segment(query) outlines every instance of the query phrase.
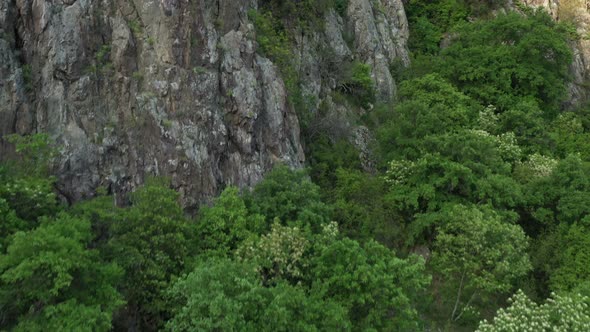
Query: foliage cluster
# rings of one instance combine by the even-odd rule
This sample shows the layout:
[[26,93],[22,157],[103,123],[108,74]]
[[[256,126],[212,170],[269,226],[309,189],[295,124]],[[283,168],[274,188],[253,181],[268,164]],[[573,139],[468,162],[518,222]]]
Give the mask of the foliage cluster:
[[[360,243],[340,234],[336,223],[331,221],[331,208],[322,202],[319,187],[312,183],[304,171],[295,171],[280,165],[251,191],[243,193],[232,187],[227,188],[211,206],[203,208],[196,218],[186,218],[178,202],[178,193],[169,189],[165,180],[153,179],[130,195],[130,207],[115,207],[112,197],[101,194],[95,198],[69,207],[57,205],[55,196],[51,196],[55,209],[50,212],[20,218],[27,196],[6,199],[0,196],[0,218],[3,236],[0,258],[0,318],[4,327],[18,331],[66,330],[99,331],[139,329],[144,331],[167,330],[181,331],[226,329],[295,331],[350,330],[372,329],[383,330],[414,328],[419,324],[415,304],[431,278],[425,272],[424,260],[416,257],[400,258],[393,251],[374,241]],[[1,182],[0,193],[25,177],[7,165],[2,167],[2,178],[10,174],[11,183]],[[26,137],[29,148],[48,137]],[[28,180],[42,181],[41,175]]]
[[[522,13],[497,14],[487,20],[478,14],[472,4],[454,1],[416,2],[408,5],[414,60],[411,68],[401,73],[397,104],[390,107],[378,107],[370,119],[377,143],[373,150],[378,161],[377,176],[360,172],[355,158],[350,158],[350,166],[341,161],[345,153],[331,154],[324,151],[343,151],[336,142],[321,139],[312,145],[310,161],[312,179],[322,185],[323,195],[333,208],[333,218],[347,235],[360,241],[375,239],[403,254],[418,253],[427,258],[425,266],[434,279],[427,295],[420,304],[428,329],[453,331],[474,330],[482,318],[490,319],[515,289],[522,288],[534,299],[548,298],[553,291],[571,299],[578,293],[589,295],[590,276],[587,268],[588,204],[588,116],[586,107],[563,111],[571,54],[568,44],[572,35],[566,26],[554,22],[542,11],[527,10]],[[561,301],[556,310],[564,309],[564,321],[577,320]],[[544,323],[549,329],[559,329],[562,324],[552,318]],[[587,307],[578,307],[587,314]]]
[[106,44],[105,44],[100,46],[100,48],[96,51],[95,56],[91,64],[86,70],[87,73],[92,74],[108,73],[113,69],[113,65],[111,61],[110,62],[111,46]]
[[307,0],[293,1],[271,0],[263,0],[259,2],[259,7],[266,11],[272,12],[274,16],[284,21],[290,28],[297,27],[303,29],[318,28],[328,10],[333,9],[343,17],[348,7],[348,0]]
[[506,0],[486,0],[482,1],[470,0],[438,0],[432,1],[410,0],[404,7],[406,11],[408,19],[412,32],[410,35],[409,46],[413,52],[421,54],[437,54],[440,50],[440,45],[444,43],[450,37],[449,33],[453,28],[476,18],[483,18],[490,15],[493,10],[500,8],[506,4]]
[[565,83],[568,77],[568,68],[572,55],[567,43],[567,34],[545,12],[535,12],[524,17],[516,13],[501,15],[492,20],[462,25],[455,30],[451,45],[441,51],[441,59],[438,70],[445,77],[468,95],[485,104],[491,104],[503,111],[513,108],[519,108],[522,103],[529,100],[538,104],[545,116],[553,116],[565,96]]
[[340,91],[344,93],[352,96],[356,99],[356,103],[365,108],[369,108],[371,104],[375,102],[375,90],[373,81],[371,77],[371,69],[370,65],[355,61],[342,70],[342,76],[338,82]]

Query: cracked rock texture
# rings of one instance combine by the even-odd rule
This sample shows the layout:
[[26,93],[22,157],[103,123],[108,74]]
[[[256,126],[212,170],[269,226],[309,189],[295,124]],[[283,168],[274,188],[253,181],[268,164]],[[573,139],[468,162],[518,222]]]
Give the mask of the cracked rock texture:
[[[278,69],[270,60],[258,54],[254,27],[248,19],[247,10],[258,8],[255,0],[1,0],[0,5],[0,134],[48,132],[61,149],[54,166],[61,197],[71,202],[92,196],[100,185],[119,197],[142,184],[148,175],[168,176],[180,192],[184,207],[195,208],[219,192],[225,185],[252,186],[277,162],[300,168],[304,161],[297,116],[288,103],[288,94]],[[301,89],[318,104],[335,88],[335,82],[326,72],[332,62],[356,60],[370,63],[379,98],[390,99],[395,96],[395,83],[388,68],[395,60],[406,65],[409,61],[407,49],[408,27],[401,0],[350,0],[346,16],[342,17],[332,11],[327,14],[323,29],[297,38],[293,52],[301,72],[307,76]],[[3,141],[0,145],[0,158],[10,150]],[[321,45],[327,45],[329,57],[319,55]]]

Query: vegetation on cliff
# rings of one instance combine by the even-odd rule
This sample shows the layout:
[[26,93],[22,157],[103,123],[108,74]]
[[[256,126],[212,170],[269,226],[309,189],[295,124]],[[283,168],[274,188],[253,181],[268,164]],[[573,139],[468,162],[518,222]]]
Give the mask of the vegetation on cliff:
[[[490,15],[499,4],[487,1],[485,6],[452,0],[425,2],[411,0],[407,8],[411,32],[412,64],[408,69],[391,64],[392,74],[400,80],[397,101],[377,102],[368,65],[355,61],[341,68],[340,92],[358,101],[354,106],[364,112],[355,120],[371,129],[375,141],[370,150],[376,162],[372,173],[366,171],[355,147],[347,140],[322,132],[307,137],[308,169],[295,171],[279,165],[251,190],[229,187],[195,216],[185,215],[166,179],[152,179],[129,196],[128,203],[118,207],[106,187],[94,199],[68,206],[59,202],[49,165],[55,148],[44,134],[5,138],[15,146],[16,157],[0,166],[0,325],[8,330],[25,331],[60,330],[68,331],[153,330],[186,331],[473,331],[583,331],[590,323],[590,113],[586,106],[566,110],[571,30],[539,11]],[[261,1],[260,11],[249,13],[257,28],[260,50],[280,66],[294,104],[301,102],[300,79],[288,55],[293,29],[315,29],[330,7],[343,14],[347,1],[291,1]]]

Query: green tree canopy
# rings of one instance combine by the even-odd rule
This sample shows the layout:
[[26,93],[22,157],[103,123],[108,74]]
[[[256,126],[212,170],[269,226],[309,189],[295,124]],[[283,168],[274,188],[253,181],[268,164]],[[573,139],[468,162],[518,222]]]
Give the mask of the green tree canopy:
[[277,166],[259,183],[256,185],[250,194],[246,196],[247,206],[252,213],[259,214],[265,216],[267,223],[266,230],[268,230],[273,221],[277,218],[283,223],[297,225],[300,227],[309,227],[316,232],[321,231],[321,225],[330,221],[330,212],[328,206],[322,202],[319,187],[312,182],[306,172],[302,170],[291,170],[285,166]]
[[416,330],[419,325],[419,320],[414,306],[418,296],[431,279],[424,273],[424,261],[420,258],[413,256],[405,260],[396,257],[392,251],[374,241],[369,241],[362,245],[355,241],[345,238],[340,240],[332,241],[318,250],[316,256],[311,259],[310,274],[311,292],[319,294],[324,298],[334,300],[345,308],[353,325],[353,330],[396,331]]
[[55,153],[55,149],[51,146],[49,138],[46,134],[36,134],[27,136],[11,135],[3,138],[13,145],[17,154],[14,159],[4,161],[5,165],[0,168],[0,199],[4,200],[19,218],[26,222],[23,229],[30,229],[37,225],[38,217],[44,217],[54,216],[60,209],[54,190],[55,178],[49,175],[50,164]]
[[131,195],[132,207],[121,210],[119,216],[112,226],[112,235],[104,254],[119,264],[125,272],[121,290],[127,300],[126,314],[144,330],[153,330],[163,325],[168,307],[164,294],[171,281],[182,273],[187,262],[196,252],[197,245],[194,226],[185,218],[178,202],[178,193],[168,188],[163,181],[153,179]]
[[528,222],[536,225],[538,229],[542,230],[546,227],[552,227],[560,223],[572,224],[587,218],[590,214],[590,163],[584,161],[577,155],[571,155],[560,161],[547,166],[546,176],[535,176],[525,187],[526,211],[530,213],[525,216]]
[[507,211],[517,206],[522,200],[521,186],[511,177],[512,163],[519,158],[521,152],[512,135],[495,136],[481,130],[463,130],[453,133],[429,137],[422,140],[424,154],[415,161],[402,159],[391,161],[386,174],[386,180],[391,187],[387,197],[397,209],[404,223],[408,225],[406,242],[412,244],[432,238],[435,225],[429,217],[431,213],[435,213],[448,203],[475,204],[489,204],[497,209]]
[[388,119],[384,125],[380,127],[377,134],[381,149],[387,160],[398,158],[408,158],[413,159],[419,157],[421,153],[421,141],[426,137],[455,132],[460,129],[472,127],[480,108],[473,100],[462,93],[437,74],[429,74],[422,77],[402,82],[399,93],[400,101],[393,111],[393,116]]
[[204,207],[200,212],[198,220],[198,234],[200,239],[199,246],[201,250],[208,251],[212,254],[217,255],[226,255],[237,248],[239,244],[250,236],[257,234],[261,234],[266,228],[265,216],[259,215],[254,215],[249,213],[244,201],[240,196],[237,188],[233,187],[227,187],[215,201],[213,207]]
[[462,91],[485,105],[491,104],[497,106],[501,111],[506,110],[517,104],[520,98],[532,97],[540,105],[546,116],[555,115],[559,105],[565,96],[565,86],[568,76],[568,66],[571,61],[572,55],[567,43],[569,35],[542,10],[525,14],[515,13],[501,14],[490,20],[481,20],[460,26],[454,33],[450,46],[442,50],[439,71]]
[[215,330],[232,331],[321,331],[332,330],[345,331],[350,330],[350,325],[344,309],[334,301],[324,300],[313,294],[308,294],[300,287],[281,282],[272,287],[264,287],[255,268],[249,264],[222,259],[208,261],[200,265],[191,273],[177,282],[170,291],[172,295],[181,306],[175,310],[175,316],[167,323],[167,329],[173,331],[211,331]]
[[527,274],[531,268],[530,262],[526,251],[528,247],[528,241],[521,227],[510,223],[492,210],[481,210],[474,206],[453,205],[446,207],[439,216],[444,219],[438,230],[431,264],[438,277],[444,280],[444,286],[449,293],[444,300],[447,305],[451,322],[459,320],[464,312],[480,298],[486,299],[487,296],[510,291],[515,281]]
[[18,331],[72,330],[80,331],[110,331],[113,313],[123,302],[120,295],[115,288],[122,272],[118,266],[101,259],[97,250],[87,249],[92,236],[90,222],[62,213],[55,219],[44,219],[39,227],[30,231],[16,233],[5,255],[0,256],[0,317],[4,327],[12,327]]

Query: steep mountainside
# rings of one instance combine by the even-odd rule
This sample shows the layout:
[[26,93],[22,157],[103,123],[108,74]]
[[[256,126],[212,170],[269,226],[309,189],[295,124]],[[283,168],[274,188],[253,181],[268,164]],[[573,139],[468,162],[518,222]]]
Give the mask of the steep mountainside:
[[508,331],[587,331],[590,321],[590,9],[583,0],[0,0],[0,329],[15,331],[422,331],[487,332]]
[[[185,207],[191,207],[215,194],[226,184],[245,186],[255,183],[277,162],[299,167],[304,161],[298,118],[289,103],[285,85],[277,67],[259,52],[255,30],[247,12],[258,8],[257,0],[132,0],[9,0],[0,2],[0,134],[47,132],[57,141],[61,149],[55,171],[59,176],[58,184],[63,197],[71,202],[91,195],[98,186],[107,186],[112,193],[127,192],[143,182],[147,174],[171,176],[173,185],[181,191]],[[301,88],[307,100],[312,100],[312,112],[338,83],[326,73],[334,63],[353,60],[369,64],[379,99],[390,99],[395,93],[395,84],[388,67],[395,61],[407,64],[409,60],[406,44],[408,28],[403,6],[400,0],[350,0],[346,12],[327,11],[320,28],[297,31],[292,54],[303,82]],[[8,146],[0,146],[0,155],[8,153]]]
[[[368,131],[347,122],[345,114],[352,112],[350,105],[332,99],[350,89],[342,75],[356,64],[368,65],[377,101],[390,101],[395,97],[396,85],[389,69],[410,64],[406,43],[410,34],[402,0],[348,0],[345,7],[327,9],[310,26],[284,25],[289,38],[287,56],[296,75],[300,98],[295,100],[282,64],[261,49],[252,14],[269,0],[206,0],[192,1],[170,0],[102,0],[8,0],[0,2],[0,135],[48,132],[61,148],[54,170],[59,176],[58,186],[63,198],[73,202],[92,195],[98,186],[105,186],[115,194],[128,192],[142,183],[147,175],[167,175],[182,194],[184,207],[195,207],[227,185],[251,186],[278,161],[298,168],[305,160],[300,133],[301,122],[310,127],[308,132],[345,132],[361,152],[366,152]],[[590,41],[586,38],[590,16],[585,1],[571,0],[561,2],[528,0],[524,4],[533,7],[545,6],[555,19],[573,19],[582,38],[574,46],[570,100],[574,104],[587,99],[587,85],[590,62]],[[330,112],[310,122],[295,111],[298,106],[307,114],[316,114],[323,106]],[[8,154],[9,147],[0,142],[0,156]],[[373,105],[364,103],[359,110],[370,109]]]

